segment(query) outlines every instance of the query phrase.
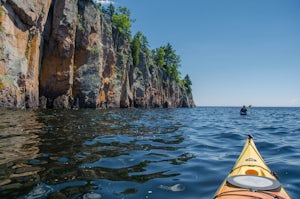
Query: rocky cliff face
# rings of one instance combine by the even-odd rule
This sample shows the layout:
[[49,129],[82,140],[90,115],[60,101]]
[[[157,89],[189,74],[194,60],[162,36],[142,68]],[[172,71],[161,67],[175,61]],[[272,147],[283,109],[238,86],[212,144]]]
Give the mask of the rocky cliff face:
[[150,57],[141,52],[139,65],[134,68],[132,59],[130,42],[128,38],[122,38],[114,39],[111,20],[106,14],[97,9],[92,1],[81,0],[1,0],[0,15],[0,107],[17,108],[33,108],[37,107],[62,108],[80,107],[84,108],[143,107],[194,107],[192,94],[168,77],[163,69],[158,68],[153,62]]
[[37,107],[39,104],[39,70],[42,53],[42,47],[41,43],[42,39],[42,34],[44,30],[44,25],[47,18],[51,2],[50,0],[44,0],[26,1],[26,3],[22,0],[10,0],[4,1],[2,0],[0,10],[0,107],[14,107],[18,108],[25,107]]

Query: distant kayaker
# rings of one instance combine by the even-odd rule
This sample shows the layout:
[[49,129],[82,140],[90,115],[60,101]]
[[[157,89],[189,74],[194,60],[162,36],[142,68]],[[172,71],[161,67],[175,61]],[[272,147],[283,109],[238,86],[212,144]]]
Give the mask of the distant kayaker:
[[247,109],[245,105],[244,104],[240,111],[240,114],[245,115],[247,114]]

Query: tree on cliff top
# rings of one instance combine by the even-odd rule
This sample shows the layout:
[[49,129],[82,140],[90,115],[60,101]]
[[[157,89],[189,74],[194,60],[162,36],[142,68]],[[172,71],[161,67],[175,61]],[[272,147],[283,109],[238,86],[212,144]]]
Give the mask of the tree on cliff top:
[[161,68],[165,68],[166,63],[164,58],[165,56],[165,52],[163,48],[161,47],[159,48],[155,48],[157,49],[153,50],[152,55],[153,53],[153,58],[154,62],[157,66]]
[[192,91],[192,87],[191,89],[192,82],[188,74],[187,74],[182,81],[183,82],[183,86],[186,88],[188,93],[191,93]]
[[[176,54],[176,53],[173,47],[169,42],[167,45],[159,47],[152,51],[152,57],[156,65],[161,68],[164,69],[169,77],[177,82],[183,88],[187,89],[188,92],[191,92],[191,87],[192,83],[189,76],[187,75],[181,81],[179,69],[181,67],[181,63],[180,56]],[[106,13],[110,16],[113,26],[113,35],[115,43],[118,43],[118,38],[123,37],[130,39],[131,35],[130,27],[131,29],[131,23],[135,21],[130,18],[130,10],[124,7],[119,7],[117,11],[112,3],[106,9]],[[138,66],[140,60],[139,59],[140,53],[143,52],[150,54],[147,38],[143,35],[141,31],[138,31],[132,39],[131,44],[133,63],[134,66]]]
[[107,9],[108,13],[111,17],[115,14],[115,8],[113,4],[110,4]]
[[156,65],[160,67],[161,68],[165,69],[169,77],[176,81],[178,84],[180,81],[180,73],[178,70],[181,65],[180,64],[180,57],[177,55],[176,55],[175,51],[170,43],[169,42],[166,46],[162,46],[153,51],[153,59]]
[[139,58],[141,51],[146,53],[149,54],[148,45],[149,47],[148,43],[147,38],[143,35],[141,31],[138,31],[134,36],[132,41],[131,44],[132,51],[133,63],[135,67],[139,64]]
[[[131,23],[130,16],[130,12],[127,8],[123,7],[119,7],[118,10],[118,12],[112,12],[115,13],[111,16],[113,31],[113,38],[115,42],[115,45],[117,44],[119,39],[123,37],[124,38],[130,39],[130,33]],[[118,46],[114,46],[116,47]]]

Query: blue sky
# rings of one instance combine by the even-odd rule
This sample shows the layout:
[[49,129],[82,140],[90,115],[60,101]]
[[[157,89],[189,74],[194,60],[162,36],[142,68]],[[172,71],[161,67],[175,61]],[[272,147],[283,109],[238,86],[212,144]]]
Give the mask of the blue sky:
[[189,74],[193,83],[193,94],[196,105],[201,106],[238,106],[251,104],[255,106],[300,106],[300,0],[192,0],[188,1],[170,0],[114,0],[115,6],[125,6],[131,11],[131,18],[136,20],[132,25],[132,35],[140,30],[147,38],[152,49],[165,45],[169,42],[174,48],[181,59],[181,75]]

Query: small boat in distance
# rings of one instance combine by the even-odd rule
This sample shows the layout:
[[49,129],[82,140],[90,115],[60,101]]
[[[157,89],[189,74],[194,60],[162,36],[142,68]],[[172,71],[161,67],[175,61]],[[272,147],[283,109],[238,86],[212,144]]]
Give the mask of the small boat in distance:
[[243,105],[243,106],[240,110],[240,115],[247,115],[247,109],[245,105]]
[[213,199],[275,199],[291,199],[291,198],[279,182],[272,171],[268,167],[259,153],[251,136],[249,135],[247,140],[242,151],[233,168],[216,193]]

